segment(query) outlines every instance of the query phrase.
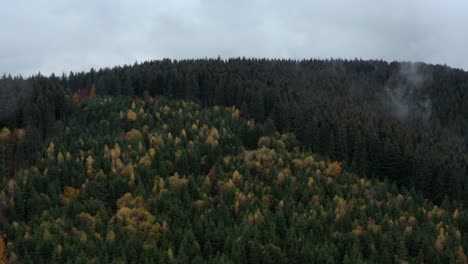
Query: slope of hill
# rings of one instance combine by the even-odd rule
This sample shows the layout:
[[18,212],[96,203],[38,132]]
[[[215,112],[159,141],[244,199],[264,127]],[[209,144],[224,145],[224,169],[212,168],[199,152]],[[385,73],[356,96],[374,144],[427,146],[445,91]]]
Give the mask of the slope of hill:
[[[0,127],[25,128],[28,134],[26,147],[35,151],[47,136],[55,133],[55,119],[66,123],[70,108],[65,98],[82,99],[94,87],[98,95],[121,95],[142,97],[147,94],[199,102],[204,108],[216,105],[239,107],[244,115],[257,121],[271,123],[282,133],[293,132],[303,146],[309,146],[313,152],[340,161],[351,171],[363,176],[390,180],[408,188],[415,187],[424,194],[426,198],[439,204],[446,198],[468,204],[468,95],[468,72],[450,67],[417,63],[331,59],[327,60],[295,60],[234,58],[227,60],[216,59],[151,61],[82,72],[72,72],[67,75],[46,77],[38,75],[27,78],[4,76],[0,79]],[[15,167],[24,167],[23,160],[20,156],[8,164],[7,173],[13,176]]]
[[[420,193],[376,180],[369,180],[343,170],[340,163],[327,161],[299,146],[293,134],[277,134],[270,125],[263,125],[242,118],[239,109],[222,107],[202,108],[194,103],[169,100],[161,97],[131,100],[125,96],[84,100],[78,111],[68,117],[68,122],[58,135],[48,139],[47,147],[37,152],[37,163],[17,173],[14,178],[3,177],[0,198],[0,262],[43,263],[72,261],[78,263],[141,263],[145,262],[176,263],[341,263],[358,263],[367,261],[377,263],[413,262],[418,263],[465,263],[467,212],[447,203],[437,206],[424,199]],[[4,145],[10,135],[5,130],[0,139]]]

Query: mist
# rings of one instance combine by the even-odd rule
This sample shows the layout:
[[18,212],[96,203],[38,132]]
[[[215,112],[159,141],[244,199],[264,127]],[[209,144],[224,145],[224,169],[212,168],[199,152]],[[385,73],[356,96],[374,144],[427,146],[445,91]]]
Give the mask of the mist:
[[432,104],[427,93],[425,88],[432,82],[432,74],[424,64],[420,63],[412,63],[408,62],[399,64],[399,70],[390,77],[384,89],[384,94],[381,100],[385,108],[389,113],[391,115],[401,121],[418,122],[427,123],[430,119],[432,112]]
[[0,123],[12,119],[25,104],[29,102],[33,90],[28,80],[8,78],[0,78]]

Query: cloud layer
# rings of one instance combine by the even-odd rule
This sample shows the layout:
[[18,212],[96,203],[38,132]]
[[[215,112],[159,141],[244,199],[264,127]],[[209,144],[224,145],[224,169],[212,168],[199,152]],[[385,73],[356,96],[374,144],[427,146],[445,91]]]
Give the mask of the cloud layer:
[[0,73],[7,73],[28,75],[39,71],[46,74],[85,70],[152,59],[173,58],[233,57],[312,58],[351,58],[421,61],[468,69],[468,32],[466,34],[468,1],[397,0],[389,1],[358,0],[354,1],[278,1],[256,0],[222,1],[195,0],[155,1],[146,0],[138,1],[85,0],[79,1],[30,1],[18,0],[5,3],[1,10]]

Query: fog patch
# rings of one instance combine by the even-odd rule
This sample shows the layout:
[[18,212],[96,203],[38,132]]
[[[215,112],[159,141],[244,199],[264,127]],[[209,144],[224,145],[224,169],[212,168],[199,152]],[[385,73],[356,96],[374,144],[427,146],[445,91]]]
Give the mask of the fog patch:
[[412,122],[419,122],[426,123],[430,120],[432,112],[432,104],[427,93],[428,89],[425,88],[432,82],[432,74],[427,66],[421,63],[401,63],[390,78],[385,86],[382,101],[385,111],[392,116],[401,121]]
[[29,81],[19,78],[5,77],[0,79],[0,122],[5,122],[14,119],[15,115],[20,111],[29,100],[32,94],[32,88]]

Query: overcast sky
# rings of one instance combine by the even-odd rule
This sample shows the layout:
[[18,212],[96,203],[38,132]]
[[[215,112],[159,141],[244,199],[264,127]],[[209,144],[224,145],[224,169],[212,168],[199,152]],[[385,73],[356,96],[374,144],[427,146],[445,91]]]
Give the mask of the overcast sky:
[[295,1],[240,0],[230,1],[211,0],[177,1],[149,1],[84,0],[76,1],[15,0],[3,2],[0,11],[0,73],[8,73],[28,75],[39,71],[44,74],[86,70],[147,60],[167,58],[181,59],[186,58],[223,57],[318,58],[352,58],[421,61],[468,69],[468,0],[394,0],[388,1],[366,0],[318,1],[307,0]]

